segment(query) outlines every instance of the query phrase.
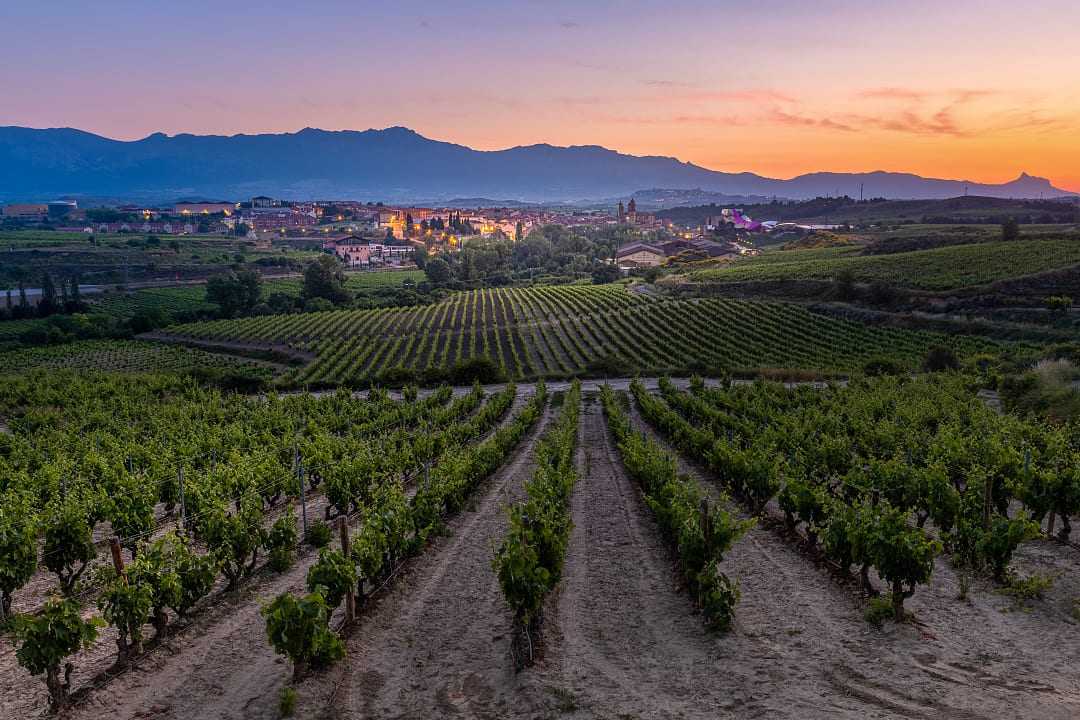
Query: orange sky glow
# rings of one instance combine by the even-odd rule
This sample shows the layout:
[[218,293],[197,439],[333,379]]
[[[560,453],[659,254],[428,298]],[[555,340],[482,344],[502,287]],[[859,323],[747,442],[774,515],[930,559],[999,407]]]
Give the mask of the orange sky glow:
[[[1059,0],[1018,3],[995,0],[877,2],[765,0],[758,2],[563,2],[473,0],[451,4],[412,0],[395,3],[344,2],[212,4],[195,0],[180,14],[154,3],[115,2],[102,7],[17,0],[0,6],[0,26],[27,30],[10,34],[0,52],[0,124],[78,128],[128,140],[158,131],[226,134],[294,131],[301,128],[350,129],[404,125],[430,137],[488,150],[533,143],[597,144],[628,153],[668,155],[714,169],[788,178],[804,172],[892,170],[982,182],[1005,182],[1024,172],[1049,178],[1059,187],[1080,191],[1080,57],[1075,48],[1080,6]],[[209,32],[204,11],[216,20]]]

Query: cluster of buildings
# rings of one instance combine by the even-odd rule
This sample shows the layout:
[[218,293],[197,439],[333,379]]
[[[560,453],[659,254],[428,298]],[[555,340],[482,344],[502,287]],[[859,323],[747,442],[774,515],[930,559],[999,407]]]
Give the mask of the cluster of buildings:
[[620,201],[618,206],[617,217],[617,223],[631,226],[642,229],[659,229],[665,226],[655,215],[638,212],[635,199],[631,198],[626,206]]
[[616,255],[616,264],[622,269],[626,270],[649,267],[657,267],[673,263],[722,258],[734,258],[747,255],[759,254],[760,250],[735,241],[719,241],[702,237],[694,239],[680,238],[660,243],[632,242],[619,248]]
[[357,268],[369,268],[381,266],[398,266],[412,262],[413,251],[427,246],[423,241],[394,238],[389,236],[384,239],[372,239],[353,234],[322,242],[322,249],[335,253],[346,266]]
[[467,238],[501,236],[514,240],[524,238],[537,226],[553,224],[571,228],[592,228],[616,225],[639,231],[639,237],[674,237],[667,241],[636,241],[619,248],[615,263],[624,268],[650,267],[684,261],[739,256],[756,252],[748,245],[736,241],[750,233],[770,230],[772,224],[756,222],[737,209],[724,209],[698,227],[677,227],[651,213],[639,212],[635,199],[618,203],[616,212],[600,210],[547,209],[536,207],[462,209],[388,205],[355,201],[288,202],[261,195],[246,201],[183,201],[166,207],[148,208],[130,205],[113,208],[80,209],[74,201],[7,205],[2,208],[3,219],[29,225],[47,223],[59,229],[106,233],[188,234],[241,232],[263,241],[282,236],[324,238],[323,248],[336,253],[348,266],[360,267],[406,263],[416,247],[452,250]]
[[80,211],[76,201],[55,201],[46,203],[27,203],[9,204],[0,208],[0,216],[6,220],[12,220],[30,223],[41,223],[64,219],[72,215],[79,215]]

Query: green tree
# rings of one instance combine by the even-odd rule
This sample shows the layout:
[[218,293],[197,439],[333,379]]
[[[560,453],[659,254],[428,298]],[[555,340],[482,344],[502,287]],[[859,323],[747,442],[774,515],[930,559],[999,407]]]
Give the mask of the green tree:
[[222,316],[231,317],[249,312],[260,300],[262,289],[262,282],[260,274],[256,271],[250,270],[240,270],[214,276],[207,282],[206,291],[206,301],[220,305]]
[[127,568],[127,575],[132,584],[146,586],[151,592],[152,619],[155,629],[156,637],[164,637],[167,631],[168,619],[166,608],[175,607],[180,603],[182,590],[181,580],[177,568],[177,557],[176,548],[184,542],[171,533],[145,547],[139,555]]
[[19,644],[16,654],[17,662],[33,675],[45,674],[46,685],[54,708],[62,708],[67,704],[71,683],[70,677],[74,668],[71,662],[67,664],[63,681],[60,675],[60,663],[81,649],[89,647],[97,637],[97,628],[101,623],[97,620],[83,621],[79,606],[74,600],[53,598],[46,602],[40,613],[17,617],[15,633]]
[[927,538],[923,531],[908,524],[908,513],[898,508],[893,508],[884,503],[872,526],[866,529],[868,554],[882,579],[891,584],[895,621],[902,622],[905,616],[903,605],[905,599],[913,596],[915,585],[928,583],[932,573],[935,556],[941,553],[941,543]]
[[50,273],[46,272],[43,276],[41,291],[41,296],[37,308],[38,313],[42,318],[60,312],[61,308],[56,285]]
[[193,551],[183,540],[174,545],[173,552],[176,571],[180,584],[180,592],[175,604],[169,606],[184,618],[198,601],[210,593],[219,570],[219,562],[211,555],[201,555]]
[[440,256],[427,262],[424,270],[427,277],[430,282],[435,285],[442,285],[448,282],[452,279],[452,272],[449,263]]
[[422,270],[424,270],[429,258],[429,253],[426,246],[422,246],[413,251],[413,259],[417,267]]
[[1019,224],[1015,217],[1010,217],[1002,224],[1001,228],[1002,240],[1007,241],[1013,241],[1018,239],[1020,235],[1020,229]]
[[350,293],[345,289],[346,277],[343,269],[338,259],[332,255],[322,255],[305,266],[301,296],[305,301],[317,298],[323,298],[336,305],[347,303],[350,299]]
[[614,282],[621,278],[621,272],[618,267],[612,264],[602,263],[597,263],[592,270],[591,275],[594,284],[605,284]]
[[249,575],[254,569],[257,562],[258,552],[264,541],[261,530],[262,512],[253,502],[245,502],[237,514],[228,514],[221,506],[208,509],[201,525],[200,533],[228,580],[226,591],[234,590],[240,579]]
[[282,572],[291,566],[294,558],[298,537],[295,512],[290,507],[272,526],[267,535],[265,544],[269,557],[269,565],[275,572]]

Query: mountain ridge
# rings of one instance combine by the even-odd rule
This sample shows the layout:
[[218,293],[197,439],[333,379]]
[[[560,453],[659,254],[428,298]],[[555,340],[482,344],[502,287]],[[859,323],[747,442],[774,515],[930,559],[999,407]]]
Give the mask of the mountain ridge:
[[760,196],[802,199],[835,194],[896,199],[940,199],[968,194],[1007,198],[1071,197],[1076,194],[1056,187],[1048,180],[1022,172],[1014,181],[998,184],[925,177],[912,173],[884,171],[857,173],[818,171],[780,180],[751,172],[719,172],[671,156],[626,154],[598,145],[557,146],[545,142],[494,150],[477,150],[461,144],[431,139],[401,125],[380,129],[331,131],[308,127],[295,132],[227,135],[168,134],[157,132],[137,140],[116,140],[75,128],[0,127],[0,201],[37,201],[59,197],[110,197],[134,200],[169,200],[181,196],[199,195],[241,198],[259,193],[287,199],[334,198],[379,199],[396,202],[473,197],[498,197],[525,202],[570,202],[627,196],[644,188],[699,190],[733,196]]

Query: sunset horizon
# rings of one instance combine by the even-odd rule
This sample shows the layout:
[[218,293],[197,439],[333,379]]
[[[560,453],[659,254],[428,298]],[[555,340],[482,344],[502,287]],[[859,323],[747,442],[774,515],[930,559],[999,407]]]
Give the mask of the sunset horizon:
[[715,170],[788,178],[811,172],[891,171],[978,182],[1003,182],[1025,172],[1080,191],[1080,94],[1067,79],[1080,73],[1080,57],[1070,49],[1070,29],[1080,23],[1080,7],[1056,0],[1019,7],[1005,1],[932,3],[921,0],[882,7],[837,0],[809,6],[786,0],[755,5],[671,3],[659,14],[649,2],[495,4],[478,0],[452,7],[413,1],[387,8],[328,1],[287,16],[274,5],[194,3],[186,13],[122,2],[98,9],[14,3],[0,9],[5,27],[36,27],[67,40],[42,53],[34,32],[13,33],[0,53],[0,80],[9,88],[0,112],[0,125],[78,128],[107,137],[132,141],[156,132],[228,135],[294,131],[299,128],[358,129],[402,125],[428,136],[486,151],[531,144],[598,145],[634,155],[665,155]]

